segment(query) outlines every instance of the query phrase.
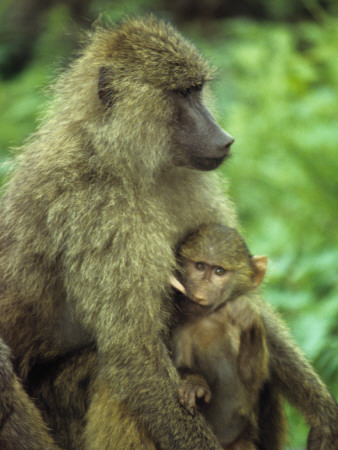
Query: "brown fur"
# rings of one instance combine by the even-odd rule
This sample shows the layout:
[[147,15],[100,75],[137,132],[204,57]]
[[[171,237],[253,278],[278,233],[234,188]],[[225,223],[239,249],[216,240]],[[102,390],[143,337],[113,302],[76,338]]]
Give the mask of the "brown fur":
[[[134,442],[136,448],[146,435],[162,449],[219,449],[218,442],[201,416],[192,417],[179,406],[176,397],[178,377],[164,342],[171,316],[169,276],[176,267],[174,248],[187,232],[209,221],[236,224],[233,207],[222,191],[216,174],[173,165],[173,153],[179,162],[179,146],[173,144],[182,119],[177,116],[177,103],[170,94],[169,90],[198,86],[210,77],[210,69],[193,46],[188,43],[169,25],[150,17],[146,19],[130,19],[118,27],[94,31],[80,56],[60,78],[54,89],[54,99],[44,122],[23,148],[5,190],[0,209],[1,226],[0,235],[0,333],[13,352],[15,370],[25,382],[30,379],[31,370],[45,362],[67,354],[95,342],[98,355],[98,373],[93,382],[87,419],[86,444],[88,448],[116,448],[116,440],[128,426],[131,435],[125,433],[123,447],[129,450]],[[283,392],[302,410],[310,424],[325,436],[332,436],[336,417],[335,405],[325,387],[290,340],[287,333],[263,301],[257,301],[267,333],[272,368]]]
[[258,422],[260,392],[269,378],[267,345],[264,327],[260,316],[255,309],[253,291],[260,283],[264,277],[267,261],[266,257],[252,257],[238,232],[228,227],[214,224],[202,227],[187,238],[180,248],[180,257],[182,268],[182,282],[186,296],[180,302],[181,312],[179,322],[173,335],[175,361],[178,368],[185,374],[178,388],[180,403],[193,413],[198,399],[203,399],[202,410],[224,448],[235,450],[254,450],[259,439]]
[[[268,354],[266,346],[264,328],[260,318],[250,304],[250,299],[242,296],[231,301],[218,310],[202,317],[194,316],[191,310],[188,316],[175,332],[176,352],[177,357],[184,351],[185,358],[180,357],[180,363],[186,368],[197,371],[205,376],[211,391],[211,400],[206,404],[202,404],[202,410],[225,449],[236,441],[235,450],[256,448],[255,443],[259,440],[258,419],[259,395],[264,383],[269,379],[268,362]],[[191,375],[185,375],[179,388],[189,392],[192,388],[197,392],[203,384],[195,381],[191,382]],[[190,352],[193,356],[191,360],[187,359]],[[186,392],[182,392],[182,399]]]
[[[307,450],[335,450],[338,442],[338,408],[335,400],[324,384],[315,372],[299,349],[294,345],[290,338],[289,333],[285,325],[268,304],[266,304],[264,314],[262,314],[263,321],[267,332],[267,336],[270,358],[270,364],[272,368],[275,381],[275,385],[282,394],[295,406],[302,412],[311,429],[310,437],[315,434],[317,438],[313,444],[309,439],[307,446]],[[259,299],[258,306],[262,308],[262,300]]]
[[263,387],[260,394],[258,424],[259,437],[258,438],[260,450],[279,450],[284,448],[284,444],[286,440],[287,424],[284,405],[284,401],[272,374],[270,372],[270,377],[268,382]]

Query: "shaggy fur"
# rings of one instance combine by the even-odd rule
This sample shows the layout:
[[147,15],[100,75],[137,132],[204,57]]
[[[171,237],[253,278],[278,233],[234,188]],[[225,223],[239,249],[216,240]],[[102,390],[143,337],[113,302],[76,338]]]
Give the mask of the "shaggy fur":
[[[80,56],[56,84],[50,109],[42,125],[24,146],[5,190],[0,209],[1,228],[0,233],[0,334],[13,351],[15,371],[26,383],[34,366],[92,343],[96,344],[98,356],[98,374],[94,381],[87,419],[86,444],[87,448],[139,448],[143,429],[161,449],[216,449],[220,446],[202,417],[190,417],[179,405],[176,394],[178,377],[164,342],[171,316],[169,276],[176,267],[174,248],[188,232],[210,221],[235,225],[235,214],[214,173],[175,167],[172,163],[172,136],[179,125],[174,102],[167,91],[199,84],[211,76],[208,66],[192,45],[188,43],[169,25],[150,17],[145,19],[131,19],[112,29],[99,29],[93,33]],[[272,311],[262,301],[259,305],[266,328],[273,370],[282,390],[304,413],[309,423],[326,436],[332,436],[337,417],[334,403],[325,387],[293,344]],[[105,67],[104,92],[99,93],[101,68]],[[132,431],[120,445],[121,430]],[[104,96],[110,96],[110,102],[101,101]]]

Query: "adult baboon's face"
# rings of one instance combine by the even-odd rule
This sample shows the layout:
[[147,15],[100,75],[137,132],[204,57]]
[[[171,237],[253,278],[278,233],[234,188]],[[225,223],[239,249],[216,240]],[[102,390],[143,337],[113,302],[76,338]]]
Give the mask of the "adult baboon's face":
[[206,171],[216,169],[225,159],[229,155],[230,149],[234,139],[228,134],[218,125],[210,112],[203,103],[201,97],[201,86],[196,86],[191,88],[177,91],[171,93],[176,106],[176,117],[173,134],[174,152],[174,156],[173,163],[177,166],[181,166]]

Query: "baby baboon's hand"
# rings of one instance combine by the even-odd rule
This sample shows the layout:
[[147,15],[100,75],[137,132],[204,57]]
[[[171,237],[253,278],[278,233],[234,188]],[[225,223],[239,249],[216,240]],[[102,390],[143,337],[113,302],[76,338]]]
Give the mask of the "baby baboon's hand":
[[209,387],[206,381],[203,376],[196,374],[190,374],[180,381],[178,388],[178,396],[180,404],[186,408],[188,412],[194,415],[197,405],[197,400],[202,400],[206,403],[209,403],[211,399],[211,392]]

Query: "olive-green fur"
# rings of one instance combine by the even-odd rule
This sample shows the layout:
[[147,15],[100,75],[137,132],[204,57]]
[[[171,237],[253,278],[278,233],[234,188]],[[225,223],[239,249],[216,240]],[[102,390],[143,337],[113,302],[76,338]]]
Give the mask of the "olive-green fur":
[[109,30],[103,29],[96,30],[91,39],[91,49],[97,60],[102,62],[106,67],[110,67],[116,81],[125,80],[126,76],[131,76],[134,82],[141,84],[149,83],[155,87],[167,90],[175,90],[187,88],[201,84],[212,78],[213,71],[194,46],[175,31],[171,25],[162,21],[158,21],[154,16],[142,20],[136,19],[128,19],[120,27]]
[[[100,442],[105,435],[107,447],[114,448],[116,436],[104,434],[104,421],[111,422],[111,411],[118,402],[128,402],[126,407],[164,448],[218,448],[217,441],[201,417],[190,418],[181,410],[176,397],[177,374],[163,340],[170,322],[169,277],[176,265],[174,248],[190,228],[196,228],[210,218],[235,224],[235,216],[232,206],[220,189],[217,174],[174,167],[171,162],[171,137],[174,105],[165,92],[144,79],[151,70],[145,68],[143,78],[134,79],[133,70],[140,71],[143,64],[126,52],[108,57],[115,44],[134,25],[134,32],[129,35],[129,48],[140,48],[144,38],[144,60],[149,57],[148,42],[154,42],[153,54],[157,56],[156,75],[168,70],[167,53],[163,53],[163,42],[156,48],[156,35],[169,36],[168,52],[177,55],[179,65],[184,59],[193,58],[185,64],[194,68],[190,81],[197,85],[204,78],[206,63],[169,25],[152,19],[126,21],[121,27],[95,32],[82,54],[56,83],[50,108],[41,126],[23,147],[5,189],[0,208],[1,229],[0,272],[1,280],[0,303],[0,320],[1,334],[13,350],[16,370],[25,382],[34,365],[64,353],[64,321],[68,316],[74,318],[87,339],[95,341],[98,353],[99,373],[96,390],[100,390],[100,396],[94,395],[89,411],[88,428],[91,442]],[[113,73],[111,82],[114,88],[114,106],[108,110],[98,97],[99,68],[103,65],[125,67],[125,77],[119,71],[116,81]],[[96,401],[101,395],[108,402],[103,413]],[[178,80],[176,75],[174,83],[169,77],[166,89],[171,89]],[[137,67],[128,67],[132,60]]]

